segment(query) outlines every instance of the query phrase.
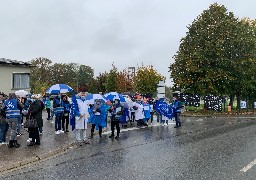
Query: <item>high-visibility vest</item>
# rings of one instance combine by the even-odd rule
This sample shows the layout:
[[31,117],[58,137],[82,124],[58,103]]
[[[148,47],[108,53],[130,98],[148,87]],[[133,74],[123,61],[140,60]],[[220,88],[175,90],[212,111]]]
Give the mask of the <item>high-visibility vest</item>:
[[16,99],[9,99],[11,100],[7,100],[3,103],[5,103],[6,111],[6,119],[19,118],[20,116],[20,110],[18,108],[18,100]]

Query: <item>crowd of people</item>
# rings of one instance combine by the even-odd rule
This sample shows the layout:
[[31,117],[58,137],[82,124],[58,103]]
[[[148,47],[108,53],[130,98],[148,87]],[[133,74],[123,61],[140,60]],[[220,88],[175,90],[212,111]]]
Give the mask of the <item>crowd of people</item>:
[[[28,120],[33,119],[36,125],[27,127],[28,135],[28,146],[40,145],[40,137],[43,133],[43,121],[42,113],[44,109],[46,109],[47,115],[47,120],[55,124],[55,128],[53,132],[57,135],[63,133],[68,133],[71,129],[75,131],[76,142],[81,146],[84,144],[90,144],[90,139],[94,138],[95,130],[99,130],[99,137],[102,138],[102,131],[110,121],[111,133],[109,137],[117,139],[120,137],[120,123],[123,128],[136,125],[139,129],[140,127],[152,125],[154,113],[156,113],[158,123],[162,123],[164,126],[168,125],[168,121],[173,119],[162,114],[155,107],[157,101],[138,95],[134,97],[128,97],[126,102],[122,102],[118,99],[114,99],[105,101],[101,99],[95,99],[94,104],[90,104],[86,99],[88,93],[82,92],[72,99],[65,94],[44,96],[42,97],[38,94],[33,95],[29,94],[25,97],[18,97],[13,93],[11,93],[7,96],[0,92],[0,144],[7,144],[9,148],[15,147],[17,148],[21,146],[17,141],[17,136],[21,136],[21,128]],[[166,97],[163,101],[171,106],[174,110],[174,116],[176,123],[175,129],[181,126],[180,117],[181,110],[183,107],[178,99],[178,96],[174,95],[172,104]],[[87,137],[87,124],[91,123],[90,137]],[[6,137],[9,130],[9,142]]]

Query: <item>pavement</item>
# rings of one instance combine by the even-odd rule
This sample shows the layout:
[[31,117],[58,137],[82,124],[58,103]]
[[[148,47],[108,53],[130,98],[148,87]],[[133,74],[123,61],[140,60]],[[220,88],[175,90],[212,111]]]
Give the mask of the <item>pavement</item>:
[[[28,132],[22,128],[22,136],[18,137],[18,142],[22,146],[19,148],[9,148],[5,145],[0,145],[0,173],[9,172],[18,168],[24,167],[30,164],[45,160],[58,155],[66,152],[76,147],[74,130],[72,132],[70,126],[70,132],[57,135],[55,135],[54,128],[54,123],[51,123],[51,121],[46,120],[46,112],[44,112],[43,115],[44,122],[43,133],[40,137],[41,141],[41,146],[33,146],[31,147],[27,146]],[[188,122],[192,122],[190,124],[192,127],[194,122],[202,125],[200,126],[194,125],[193,129],[194,133],[203,129],[213,128],[216,126],[228,124],[235,124],[242,121],[246,121],[246,119],[254,120],[256,117],[256,115],[240,116],[227,117],[231,120],[227,121],[221,121],[221,119],[215,121],[214,118],[205,119],[203,120],[199,117],[182,117]],[[191,133],[190,127],[186,127],[182,129],[182,134],[187,134]],[[104,129],[103,134],[107,136],[110,131],[110,126]],[[135,126],[127,129],[121,129],[123,131],[133,130],[137,128]],[[154,120],[153,126],[160,126]],[[87,131],[87,137],[89,137],[90,125]],[[171,121],[171,125],[175,123]]]

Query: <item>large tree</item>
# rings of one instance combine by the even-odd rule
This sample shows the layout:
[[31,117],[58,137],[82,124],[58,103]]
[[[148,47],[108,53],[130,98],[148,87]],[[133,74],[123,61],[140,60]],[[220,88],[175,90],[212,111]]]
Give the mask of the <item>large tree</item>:
[[[183,89],[187,92],[193,93],[206,94],[210,93],[218,95],[225,94],[234,94],[238,96],[245,85],[245,81],[241,81],[242,77],[248,76],[247,72],[248,68],[248,63],[252,66],[252,58],[255,57],[255,34],[252,28],[245,23],[236,18],[232,12],[228,12],[224,6],[214,3],[199,16],[198,16],[188,28],[188,31],[185,37],[181,39],[180,47],[177,53],[174,57],[175,61],[170,67],[171,76],[173,79],[175,88]],[[238,91],[233,86],[239,86]]]

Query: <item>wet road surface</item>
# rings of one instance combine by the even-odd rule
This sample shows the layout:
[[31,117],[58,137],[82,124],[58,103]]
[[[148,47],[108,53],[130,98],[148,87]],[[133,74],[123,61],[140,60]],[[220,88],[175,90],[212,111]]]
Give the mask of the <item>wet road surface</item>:
[[188,179],[193,179],[197,180],[202,179],[235,179],[239,180],[244,179],[256,179],[256,138],[256,123],[255,119],[245,118],[246,119],[230,118],[188,118],[183,118],[183,126],[178,129],[174,129],[172,124],[167,127],[161,126],[156,126],[143,129],[138,129],[122,132],[119,140],[113,140],[109,139],[107,134],[100,140],[97,135],[92,141],[90,145],[85,145],[81,147],[75,147],[66,153],[42,162],[36,164],[32,164],[25,168],[1,175],[1,179],[103,179],[169,179],[179,180]]

